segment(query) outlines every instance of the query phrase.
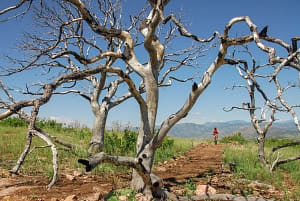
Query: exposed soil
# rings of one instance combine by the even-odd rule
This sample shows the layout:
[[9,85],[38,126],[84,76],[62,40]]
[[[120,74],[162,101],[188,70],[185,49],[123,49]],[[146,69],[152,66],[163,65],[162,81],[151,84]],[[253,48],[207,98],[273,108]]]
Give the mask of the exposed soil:
[[[109,174],[109,173],[97,176],[90,174],[66,174],[62,173],[57,183],[49,190],[47,190],[47,178],[27,176],[24,175],[20,176],[10,175],[7,170],[0,170],[0,200],[18,200],[22,201],[27,200],[49,200],[53,201],[64,200],[68,197],[73,196],[74,200],[99,200],[112,191],[116,189],[120,189],[125,187],[129,187],[129,182],[131,178],[129,171]],[[157,164],[154,168],[154,173],[163,178],[165,187],[168,191],[178,195],[186,195],[186,185],[190,183],[196,184],[208,184],[216,189],[217,193],[229,193],[244,194],[245,184],[235,179],[229,171],[223,167],[222,161],[223,145],[201,144],[195,147],[183,155],[172,159],[168,161]],[[264,189],[251,189],[252,193],[269,198],[279,193],[276,191],[267,191]],[[249,185],[245,187],[249,191]]]

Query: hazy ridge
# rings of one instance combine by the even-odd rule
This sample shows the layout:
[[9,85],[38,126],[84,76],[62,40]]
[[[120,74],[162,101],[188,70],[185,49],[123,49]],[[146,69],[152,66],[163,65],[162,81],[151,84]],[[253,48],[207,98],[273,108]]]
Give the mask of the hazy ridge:
[[[250,122],[239,120],[233,120],[235,121],[217,122],[209,122],[201,124],[191,123],[180,123],[174,126],[169,132],[170,136],[186,138],[210,138],[212,130],[216,126],[220,132],[220,137],[226,136],[235,133],[240,132],[244,137],[249,138],[254,138],[257,136],[256,132],[252,126]],[[293,122],[291,121],[283,121],[281,122],[275,122],[270,129],[267,135],[267,137],[295,138],[300,137]]]

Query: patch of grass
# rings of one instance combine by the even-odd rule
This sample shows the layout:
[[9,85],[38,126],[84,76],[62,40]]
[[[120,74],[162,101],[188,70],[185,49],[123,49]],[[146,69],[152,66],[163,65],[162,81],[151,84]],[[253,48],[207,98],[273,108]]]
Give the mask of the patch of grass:
[[[58,151],[59,169],[65,171],[71,171],[75,168],[82,168],[82,165],[76,161],[80,158],[84,158],[88,156],[87,150],[91,137],[91,130],[86,128],[81,129],[75,128],[66,128],[52,120],[40,120],[38,124],[43,130],[56,137],[64,141],[76,145],[76,148],[72,151],[63,150],[61,145],[56,144]],[[27,133],[27,127],[17,118],[8,119],[0,122],[0,162],[2,167],[6,169],[11,169],[15,164],[21,153],[23,152],[26,141]],[[43,174],[48,177],[52,177],[52,151],[48,148],[32,148],[46,145],[46,143],[37,137],[33,137],[32,142],[31,149],[24,163],[21,167],[20,172],[29,175]],[[136,145],[137,133],[126,129],[124,132],[110,131],[106,132],[105,139],[106,152],[113,155],[118,155],[135,156],[136,152]],[[176,138],[166,137],[162,145],[157,151],[155,157],[155,162],[165,161],[184,152],[200,142],[197,140],[184,139]],[[129,168],[126,168],[109,164],[102,164],[93,170],[93,174],[101,174],[105,172],[122,171],[127,171]]]
[[221,144],[222,143],[229,144],[229,143],[238,144],[245,144],[249,141],[240,134],[242,133],[236,133],[229,136],[226,136],[219,140]]
[[185,191],[185,195],[189,197],[193,195],[194,195],[194,193],[196,189],[196,185],[194,181],[192,180],[194,179],[188,179],[184,185]]
[[246,145],[240,146],[242,145],[227,146],[225,149],[224,156],[224,160],[225,164],[234,163],[236,164],[236,172],[240,177],[251,180],[261,179],[267,181],[265,180],[270,180],[272,177],[269,173],[267,169],[262,168],[258,160],[257,153],[257,151],[254,143],[249,143]]
[[136,199],[136,192],[134,190],[130,189],[122,189],[115,191],[106,196],[106,200],[109,201],[119,201],[120,196],[126,196],[127,199],[125,200],[131,201],[135,201]]
[[[257,143],[253,141],[249,141],[242,145],[235,144],[226,146],[224,153],[224,161],[226,165],[232,162],[236,164],[236,175],[241,178],[244,178],[250,180],[257,180],[263,183],[271,184],[277,188],[282,190],[286,190],[286,196],[288,199],[293,199],[294,196],[300,196],[298,188],[300,184],[300,160],[281,165],[277,168],[271,174],[268,169],[260,164],[258,160],[258,152]],[[266,156],[268,160],[272,162],[275,158],[275,154],[270,154],[273,147],[284,144],[292,141],[287,139],[267,139],[265,145]],[[300,154],[300,146],[291,147],[278,150],[282,158],[285,158],[289,156],[294,156]],[[296,187],[293,189],[288,189],[292,186]],[[288,193],[288,191],[292,191],[292,193]]]

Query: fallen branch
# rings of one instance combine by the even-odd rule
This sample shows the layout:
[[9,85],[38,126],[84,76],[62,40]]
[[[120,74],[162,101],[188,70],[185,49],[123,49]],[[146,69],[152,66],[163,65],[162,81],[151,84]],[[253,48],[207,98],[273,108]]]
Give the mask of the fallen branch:
[[48,147],[50,147],[52,152],[52,158],[53,174],[52,179],[50,183],[48,185],[48,189],[49,189],[54,185],[57,180],[58,173],[57,156],[57,150],[55,144],[46,136],[42,133],[41,133],[36,130],[33,131],[34,135],[35,135],[39,137],[47,143]]
[[117,156],[109,155],[104,152],[100,152],[100,153],[94,155],[86,159],[78,159],[78,163],[85,165],[85,168],[87,172],[89,172],[93,169],[100,164],[105,162],[107,163],[111,163],[115,165],[119,165],[134,168],[141,177],[143,179],[144,183],[149,183],[150,189],[149,189],[153,194],[156,197],[162,198],[162,197],[166,196],[163,190],[162,191],[163,184],[161,179],[147,170],[142,163],[142,159],[141,158],[137,158],[124,156]]
[[36,149],[44,148],[48,148],[51,146],[47,145],[43,145],[45,146],[34,146],[29,152],[29,154]]
[[9,171],[9,172],[14,174],[18,174],[18,172],[21,166],[25,160],[26,157],[30,150],[32,140],[33,136],[31,132],[28,132],[27,135],[26,143],[24,149],[22,153],[17,161],[16,165],[10,170]]
[[270,171],[272,171],[277,167],[282,164],[283,164],[297,160],[298,160],[300,159],[300,155],[296,156],[294,156],[286,159],[278,160],[277,159],[276,163],[273,163],[271,168]]
[[292,146],[300,145],[300,141],[298,141],[296,142],[289,143],[282,145],[278,146],[273,148],[272,151],[273,152],[277,151],[279,149],[287,147]]

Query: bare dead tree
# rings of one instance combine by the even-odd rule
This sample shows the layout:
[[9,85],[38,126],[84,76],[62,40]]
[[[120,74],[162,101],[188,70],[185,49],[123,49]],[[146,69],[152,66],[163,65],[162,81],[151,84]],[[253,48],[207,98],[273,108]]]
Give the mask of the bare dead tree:
[[[22,120],[28,123],[28,127],[27,136],[26,142],[24,150],[18,160],[16,165],[9,171],[16,174],[17,174],[27,155],[30,149],[33,136],[37,136],[47,143],[50,148],[52,152],[53,160],[52,158],[53,170],[53,175],[52,180],[47,187],[50,188],[56,183],[58,171],[57,156],[57,150],[56,145],[51,141],[54,141],[72,149],[73,145],[64,142],[46,133],[36,126],[37,117],[39,112],[39,109],[50,100],[56,88],[65,83],[83,79],[87,76],[89,76],[102,71],[105,71],[105,67],[99,66],[100,67],[88,70],[79,71],[62,76],[58,78],[54,81],[50,83],[43,86],[43,93],[38,97],[34,99],[15,101],[13,97],[5,86],[1,81],[0,88],[6,95],[9,101],[7,101],[2,98],[0,100],[0,108],[6,111],[0,114],[0,119],[3,119],[15,114],[19,115]],[[22,109],[28,107],[32,107],[31,115],[27,115]]]
[[[266,158],[264,145],[266,136],[275,119],[275,113],[283,112],[290,113],[299,132],[299,124],[297,114],[293,108],[298,107],[298,105],[290,106],[283,97],[283,93],[288,89],[296,85],[290,85],[284,89],[280,85],[278,77],[283,68],[287,66],[291,67],[299,71],[298,65],[299,64],[297,51],[291,51],[296,48],[287,44],[281,40],[272,38],[265,33],[260,37],[272,43],[278,44],[288,51],[289,55],[286,59],[281,58],[275,59],[271,66],[270,63],[263,65],[258,65],[255,59],[247,46],[245,47],[246,51],[245,51],[250,57],[250,62],[252,62],[251,69],[248,65],[248,61],[233,59],[230,64],[235,65],[241,77],[246,81],[247,85],[234,85],[231,89],[239,88],[246,89],[249,95],[249,102],[245,103],[242,103],[242,106],[235,106],[228,109],[223,109],[226,111],[230,111],[236,109],[248,111],[252,124],[258,135],[258,157],[260,162],[272,171],[277,164],[282,164],[282,161],[279,162],[279,155],[274,162],[270,161]],[[268,85],[268,82],[274,82],[275,93],[270,94],[261,86]],[[272,69],[266,74],[261,74],[259,73],[262,68]],[[257,102],[260,102],[261,106],[257,106]],[[298,157],[293,157],[293,160],[297,160]],[[264,83],[260,81],[264,79]],[[290,160],[286,160],[287,163]]]
[[[236,67],[241,77],[246,81],[247,85],[234,85],[231,89],[240,88],[247,90],[249,97],[249,102],[244,103],[240,106],[235,106],[228,109],[223,110],[228,112],[234,109],[244,110],[249,112],[250,119],[253,126],[258,136],[257,138],[258,144],[258,155],[259,161],[263,164],[267,166],[268,162],[265,156],[265,141],[266,135],[269,129],[272,125],[275,120],[275,114],[277,105],[274,105],[274,102],[268,97],[266,93],[262,88],[259,82],[257,81],[258,77],[262,77],[262,75],[257,74],[258,69],[262,66],[257,66],[255,60],[251,69],[248,65],[248,62],[244,60],[233,60],[230,62],[234,65],[238,65]],[[263,105],[262,107],[257,106],[258,99],[262,99]],[[267,114],[268,110],[270,113],[268,117]],[[263,77],[268,77],[264,75]]]
[[[61,49],[60,53],[57,52],[56,58],[76,58],[74,66],[81,66],[74,71],[69,69],[69,65],[50,60],[49,67],[58,65],[66,66],[66,74],[56,78],[49,84],[44,84],[42,97],[31,100],[13,102],[2,109],[6,109],[0,116],[4,118],[15,113],[25,107],[33,107],[38,101],[38,106],[47,103],[58,88],[67,83],[78,83],[100,73],[100,81],[104,79],[105,73],[112,74],[126,84],[129,92],[138,104],[140,113],[140,128],[137,141],[137,153],[135,157],[109,155],[103,151],[85,159],[79,159],[79,162],[86,166],[86,170],[90,171],[98,165],[105,162],[130,167],[134,169],[132,185],[135,189],[144,193],[149,199],[156,197],[165,198],[159,178],[152,174],[153,159],[156,151],[169,131],[177,122],[186,117],[202,93],[207,89],[216,71],[226,64],[243,64],[246,70],[245,63],[238,59],[228,58],[228,48],[235,46],[241,46],[252,42],[259,50],[266,53],[270,66],[276,65],[289,66],[299,70],[298,51],[288,47],[288,57],[284,59],[276,54],[275,48],[264,44],[264,40],[286,47],[286,43],[276,38],[272,38],[266,33],[260,34],[256,26],[248,16],[235,17],[227,23],[222,34],[215,32],[207,40],[189,32],[185,26],[172,13],[166,16],[165,8],[169,2],[168,0],[149,1],[151,6],[147,16],[141,22],[138,31],[143,36],[143,47],[148,57],[145,62],[141,62],[142,58],[138,53],[137,45],[135,39],[136,35],[129,30],[118,27],[111,27],[107,21],[100,20],[86,4],[79,0],[67,0],[60,3],[73,9],[79,14],[58,25],[56,35],[56,40],[45,39],[46,48],[33,57],[32,61],[28,62],[13,73],[34,67],[40,67],[42,56],[51,54],[64,40],[68,40],[63,33],[65,27],[78,23],[85,23],[91,32],[100,38],[110,41],[117,41],[117,48],[103,52],[95,50],[96,54],[88,58],[83,54],[79,54],[71,50]],[[200,44],[207,43],[215,40],[219,41],[218,52],[214,60],[206,69],[200,79],[191,86],[190,91],[183,105],[175,113],[168,116],[162,123],[156,132],[155,129],[158,107],[160,81],[172,80],[183,81],[188,79],[180,79],[169,74],[178,68],[187,65],[184,59],[178,59],[178,64],[169,69],[165,69],[166,47],[157,32],[161,26],[167,26],[171,24],[176,27],[183,38],[188,38]],[[249,28],[249,34],[238,37],[231,37],[229,32],[234,24],[244,22]],[[124,65],[123,68],[117,67],[111,63],[99,63],[101,58],[109,58],[117,60]],[[273,104],[268,97],[264,97],[263,91],[259,91],[259,83],[254,88],[265,98],[267,105],[274,109]],[[129,72],[140,78],[138,83]],[[83,68],[92,63],[93,68]],[[248,107],[248,111],[254,111],[255,108]],[[247,81],[256,81],[251,76]],[[171,82],[162,82],[167,86]],[[143,95],[141,94],[140,85],[143,89]]]
[[[122,40],[111,38],[102,38],[107,44],[106,49],[101,48],[102,43],[96,42],[100,40],[98,37],[88,38],[89,33],[84,27],[81,16],[77,16],[77,13],[64,4],[59,5],[61,11],[59,12],[50,8],[44,2],[43,6],[44,12],[36,11],[36,23],[46,29],[50,29],[49,33],[55,37],[45,39],[36,35],[32,35],[27,34],[26,37],[32,39],[21,46],[23,50],[38,52],[33,59],[35,61],[38,56],[40,61],[43,56],[49,57],[49,61],[41,63],[28,61],[31,67],[49,66],[49,71],[45,74],[50,74],[50,69],[54,69],[61,68],[60,73],[65,73],[62,71],[76,71],[81,68],[86,69],[99,63],[104,63],[108,66],[112,66],[119,56],[113,52],[121,52]],[[99,75],[93,75],[84,79],[92,83],[87,87],[77,88],[78,83],[64,91],[55,92],[55,94],[65,94],[74,93],[78,94],[88,101],[92,109],[95,118],[92,131],[92,137],[89,149],[89,153],[95,153],[103,150],[105,125],[109,110],[118,105],[129,98],[133,97],[132,93],[130,92],[117,96],[117,92],[119,85],[123,84],[124,80],[120,78],[111,79],[114,75],[101,72]],[[159,87],[171,86],[171,80],[182,81],[187,81],[196,77],[190,77],[183,80],[170,75],[184,66],[195,66],[192,62],[198,58],[204,50],[200,47],[194,45],[176,52],[171,52],[165,55],[164,59],[166,63],[175,65],[166,70],[158,82]],[[121,27],[120,23],[122,16],[119,12],[119,2],[107,1],[106,6],[99,4],[100,15],[97,19],[109,24],[110,27]],[[144,11],[143,9],[132,21],[126,30],[135,32],[143,26],[136,27],[138,21],[142,21],[141,17]],[[174,40],[174,35],[175,27],[171,27],[166,34],[162,43],[167,46],[170,41]],[[143,80],[141,80],[138,87],[140,93],[145,93]],[[134,72],[128,65],[124,69],[125,74],[131,74]],[[27,91],[22,92],[25,94],[38,95],[39,92]],[[15,64],[25,62],[15,59]],[[135,44],[141,44],[136,36]],[[183,57],[181,60],[175,58],[179,56]],[[13,68],[10,73],[17,71]],[[63,18],[67,16],[68,22]],[[50,41],[55,41],[54,46]],[[21,66],[20,69],[28,69]],[[63,65],[63,63],[68,63],[68,65]],[[51,17],[51,22],[48,21]],[[99,54],[94,53],[99,51]],[[73,48],[76,47],[77,51]]]
[[[273,81],[276,87],[278,96],[277,97],[283,108],[281,109],[291,114],[294,123],[296,127],[298,132],[300,132],[300,128],[299,123],[297,112],[294,109],[300,106],[299,104],[294,105],[290,105],[284,97],[283,94],[287,92],[288,90],[298,86],[298,84],[290,84],[286,87],[283,88],[280,83],[279,79],[276,75],[276,77],[273,77]],[[287,157],[289,158],[282,159],[279,152],[278,151],[277,157],[270,165],[270,171],[272,171],[278,166],[292,161],[299,160],[300,158],[300,154],[295,156]],[[287,143],[283,145],[275,147],[272,149],[272,153],[279,150],[280,149],[288,147],[293,146],[299,145],[300,144],[299,140],[291,143]]]
[[[199,83],[194,87],[192,87],[191,92],[186,102],[178,112],[168,117],[162,124],[156,135],[153,136],[150,128],[153,128],[151,121],[154,116],[155,118],[156,110],[153,111],[149,110],[153,107],[156,108],[154,104],[157,96],[153,87],[153,81],[147,84],[147,79],[152,78],[144,69],[140,69],[138,64],[133,70],[141,72],[140,74],[146,73],[147,77],[144,77],[146,86],[149,86],[153,91],[147,93],[146,104],[139,96],[135,97],[140,105],[142,117],[143,118],[141,128],[142,128],[144,140],[146,135],[154,138],[141,142],[142,146],[136,160],[136,164],[129,163],[128,166],[134,166],[138,173],[142,178],[146,187],[144,193],[149,194],[146,190],[148,185],[148,190],[155,194],[151,188],[151,177],[147,174],[151,174],[151,168],[153,155],[156,149],[161,143],[163,139],[171,127],[181,119],[185,117],[201,94],[209,84],[214,73],[224,64],[231,64],[231,60],[225,58],[228,47],[235,45],[241,45],[252,42],[255,42],[260,49],[268,53],[270,62],[273,63],[283,60],[275,55],[275,49],[265,46],[260,39],[256,27],[248,17],[238,17],[231,20],[225,28],[224,35],[216,34],[218,37],[222,39],[218,55],[213,63],[208,68]],[[237,38],[228,38],[228,32],[232,25],[243,20],[249,26],[252,33],[251,35],[244,36]],[[85,160],[81,159],[80,162],[86,165],[88,171],[94,168],[98,164],[107,161],[112,162],[112,158],[103,153],[100,153]],[[132,66],[137,63],[133,50],[131,52],[132,46],[130,38],[126,38],[127,35],[123,32],[118,32],[117,36],[127,42],[130,53],[130,57],[126,58],[128,63]],[[180,33],[201,42],[206,42],[211,40],[200,39],[194,35],[187,32],[179,22],[175,20],[173,16],[164,19],[162,15],[159,16],[164,22],[168,21],[165,19],[171,19],[176,23],[180,30]],[[141,32],[145,35],[145,39],[151,37],[152,30],[150,26],[154,24],[156,17],[155,13],[152,18],[151,23],[149,23],[149,28]],[[155,49],[158,54],[161,45],[154,42],[148,44],[145,40],[145,45],[151,52],[151,45],[157,45]],[[135,166],[141,166],[143,171],[138,168]],[[148,95],[149,97],[150,103],[147,101]],[[144,112],[148,112],[148,115],[144,114]],[[149,124],[144,125],[147,121]],[[163,11],[156,7],[159,11]],[[154,115],[150,115],[151,111]],[[156,57],[156,59],[161,57]]]

